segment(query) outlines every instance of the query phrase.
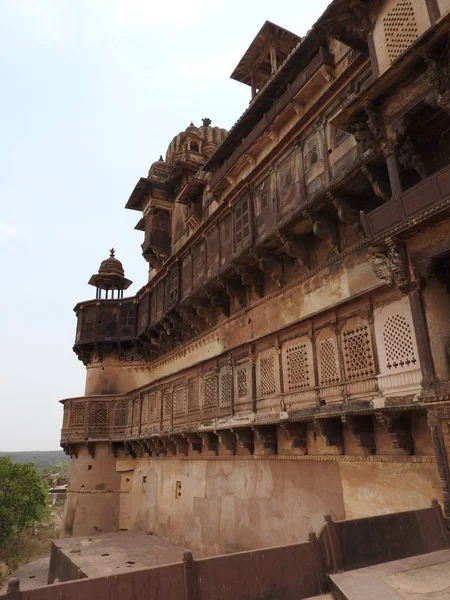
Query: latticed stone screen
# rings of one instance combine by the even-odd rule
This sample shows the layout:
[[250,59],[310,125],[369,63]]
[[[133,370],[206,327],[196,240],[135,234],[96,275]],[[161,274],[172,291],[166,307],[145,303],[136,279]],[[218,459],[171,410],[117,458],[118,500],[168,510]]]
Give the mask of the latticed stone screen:
[[288,390],[291,391],[306,389],[313,385],[310,374],[311,368],[307,342],[300,342],[287,348],[286,353],[286,365]]
[[186,386],[182,385],[174,388],[173,397],[174,415],[180,415],[186,413]]
[[97,402],[92,406],[91,411],[91,425],[96,426],[104,426],[107,424],[108,416],[108,411],[107,404],[103,402]]
[[346,331],[342,335],[343,347],[346,375],[349,380],[364,378],[375,374],[375,368],[372,350],[372,344],[369,326],[363,325]]
[[148,406],[147,413],[148,417],[148,421],[151,422],[155,420],[156,416],[156,392],[149,392],[147,402]]
[[275,364],[275,359],[274,354],[263,358],[261,358],[259,371],[260,377],[260,386],[261,396],[268,396],[276,393],[277,389],[276,385]]
[[232,386],[232,376],[230,371],[227,367],[221,370],[220,377],[220,395],[219,402],[220,406],[227,406],[231,404]]
[[329,385],[337,383],[340,381],[336,351],[334,340],[332,338],[328,338],[319,342],[320,379],[320,385]]
[[387,50],[390,62],[392,62],[410,46],[418,38],[418,28],[411,0],[400,0],[387,14],[383,20],[383,25]]
[[410,326],[405,317],[399,314],[396,314],[389,317],[384,324],[383,334],[386,356],[386,362],[388,369],[395,369],[401,367],[408,367],[416,364],[417,360]]
[[162,395],[163,413],[163,417],[167,418],[171,416],[172,402],[171,393],[169,389],[167,389],[163,391]]
[[188,386],[188,411],[200,410],[200,379],[196,378],[189,381]]
[[121,401],[116,403],[114,411],[114,426],[119,427],[124,427],[127,423],[127,404],[125,401]]
[[85,424],[86,407],[86,403],[83,402],[72,405],[71,410],[71,416],[70,420],[71,426],[80,426]]
[[215,373],[204,376],[203,385],[203,407],[206,409],[215,407],[217,402],[217,377]]
[[237,394],[238,398],[245,398],[248,394],[249,390],[247,372],[247,368],[237,368],[237,375],[236,373],[237,381]]

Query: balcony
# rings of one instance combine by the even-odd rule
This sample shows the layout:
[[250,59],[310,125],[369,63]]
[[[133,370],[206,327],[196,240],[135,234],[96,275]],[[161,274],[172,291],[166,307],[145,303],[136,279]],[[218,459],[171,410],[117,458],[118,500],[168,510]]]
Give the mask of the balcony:
[[448,206],[450,193],[450,165],[444,168],[381,206],[366,214],[362,214],[361,218],[365,234],[369,239],[409,227]]
[[120,343],[130,341],[134,339],[136,334],[136,314],[137,306],[133,298],[122,300],[95,300],[77,304],[75,308],[78,320],[75,346],[75,350],[87,345],[95,345],[101,343]]

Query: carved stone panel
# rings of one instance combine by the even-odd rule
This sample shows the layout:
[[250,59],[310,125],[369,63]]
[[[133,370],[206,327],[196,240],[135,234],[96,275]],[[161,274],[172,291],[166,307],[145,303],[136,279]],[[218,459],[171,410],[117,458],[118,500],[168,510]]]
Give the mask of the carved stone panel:
[[219,376],[219,407],[231,407],[232,395],[232,374],[230,366],[225,366],[220,369]]
[[173,412],[174,416],[178,416],[182,415],[186,413],[187,401],[187,391],[186,386],[184,383],[174,387],[173,394]]
[[316,347],[317,355],[320,396],[326,403],[342,400],[341,387],[340,363],[336,335],[331,329],[327,328],[320,331],[316,339]]
[[234,402],[235,406],[247,402],[251,402],[253,395],[252,372],[250,363],[235,364],[233,371],[234,375]]
[[310,338],[305,335],[283,344],[282,353],[282,366],[284,390],[287,392],[300,392],[311,388],[315,386],[312,347]]
[[212,409],[217,406],[218,386],[217,374],[214,372],[206,373],[203,378],[203,410]]
[[416,394],[420,392],[421,371],[418,356],[417,345],[409,300],[407,295],[400,300],[376,309],[374,313],[375,334],[380,367],[379,386],[383,394],[389,396]]
[[187,393],[187,405],[188,411],[199,411],[201,406],[201,381],[199,377],[188,380]]
[[269,349],[259,353],[256,362],[256,374],[257,396],[259,398],[264,398],[279,393],[280,389],[278,358],[278,354],[276,348],[269,348]]

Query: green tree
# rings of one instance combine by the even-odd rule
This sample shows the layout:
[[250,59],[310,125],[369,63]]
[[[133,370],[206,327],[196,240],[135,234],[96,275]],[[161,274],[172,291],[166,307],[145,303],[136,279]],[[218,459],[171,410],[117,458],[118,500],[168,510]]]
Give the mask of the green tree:
[[46,515],[48,510],[46,485],[40,474],[36,470],[32,463],[24,464],[14,463],[8,458],[0,458],[0,555],[9,554],[21,533],[36,524]]

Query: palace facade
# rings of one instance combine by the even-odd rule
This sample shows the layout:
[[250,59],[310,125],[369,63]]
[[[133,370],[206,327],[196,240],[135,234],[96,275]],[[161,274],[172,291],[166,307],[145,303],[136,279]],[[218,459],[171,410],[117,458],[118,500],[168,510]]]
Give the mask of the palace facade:
[[325,513],[342,520],[425,507],[436,497],[450,519],[450,37],[450,0],[334,0],[304,38],[266,21],[231,76],[249,87],[251,103],[228,133],[206,118],[174,137],[166,152],[135,185],[125,208],[135,211],[143,238],[142,253],[149,266],[148,282],[131,298],[122,293],[131,285],[113,251],[90,281],[97,291],[95,299],[77,303],[76,354],[86,367],[86,395],[65,400],[61,444],[73,460],[64,519],[64,535],[81,535],[139,528],[206,555],[297,542],[321,525]]

